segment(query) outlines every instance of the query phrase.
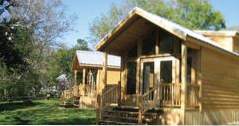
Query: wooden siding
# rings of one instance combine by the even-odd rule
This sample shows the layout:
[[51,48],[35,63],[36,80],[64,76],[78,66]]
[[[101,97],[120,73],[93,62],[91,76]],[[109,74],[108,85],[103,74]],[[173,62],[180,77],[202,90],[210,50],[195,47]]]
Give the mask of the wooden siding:
[[201,62],[202,68],[201,66],[202,74],[202,108],[203,110],[212,109],[239,109],[239,61],[230,57],[226,57],[225,55],[222,55],[211,50],[204,48],[202,48]]
[[[116,69],[112,69],[108,68],[107,73],[107,84],[111,85],[114,84],[112,85],[117,85],[120,80],[120,70]],[[102,82],[102,78],[104,74],[103,75],[103,70],[101,69],[97,72],[99,73],[97,79],[98,80],[97,87],[97,92],[102,92],[100,91],[104,88],[104,84]]]
[[185,124],[188,125],[214,125],[218,124],[223,125],[228,124],[232,125],[233,124],[239,124],[239,110],[237,109],[229,109],[225,110],[221,110],[201,111],[203,112],[195,111],[186,111],[185,116],[186,114],[186,120]]

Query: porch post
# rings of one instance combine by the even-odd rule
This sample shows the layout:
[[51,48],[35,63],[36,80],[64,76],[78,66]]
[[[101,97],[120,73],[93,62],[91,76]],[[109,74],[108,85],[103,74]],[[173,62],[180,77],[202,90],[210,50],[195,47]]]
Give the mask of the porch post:
[[[103,91],[105,88],[107,84],[107,67],[108,61],[107,63],[108,59],[108,53],[107,49],[106,49],[103,55],[104,55],[103,59],[103,63],[102,72],[103,74],[101,79],[99,80],[100,82],[97,87],[97,99],[96,112],[97,110],[96,117],[96,121],[98,125],[100,120],[101,120],[101,116],[102,112],[103,103],[102,99]],[[98,74],[101,74],[102,73],[98,71]],[[102,75],[98,75],[100,76]]]
[[[74,70],[74,78],[75,86],[72,87],[76,87],[77,86],[77,98],[79,95],[79,87],[76,85],[78,85],[77,79],[77,75],[78,71],[76,70]],[[73,90],[74,90],[74,89],[73,88]]]
[[186,106],[187,86],[187,48],[185,44],[183,43],[181,43],[181,106],[182,114],[181,112],[182,116],[182,124],[185,124],[185,114]]
[[82,80],[82,84],[86,85],[85,84],[85,80],[86,74],[86,70],[87,69],[83,68],[83,73]]
[[86,77],[85,79],[86,75],[86,68],[83,68],[83,72],[82,81],[84,91],[84,95],[86,95],[86,90],[85,83]]
[[104,53],[104,57],[103,70],[104,75],[103,79],[104,89],[107,84],[107,68],[108,62],[107,64],[108,59],[108,55],[107,51],[105,52]]
[[156,55],[160,53],[160,32],[158,28],[156,31],[156,40],[155,49],[155,53]]
[[138,106],[140,103],[140,98],[139,100],[140,92],[140,78],[141,80],[140,75],[140,65],[141,65],[140,61],[140,57],[142,53],[142,40],[140,39],[138,40],[137,41],[137,55],[138,59],[137,60],[136,75],[136,90],[137,104]]
[[76,86],[77,84],[77,72],[79,71],[75,70],[74,71],[74,82]]

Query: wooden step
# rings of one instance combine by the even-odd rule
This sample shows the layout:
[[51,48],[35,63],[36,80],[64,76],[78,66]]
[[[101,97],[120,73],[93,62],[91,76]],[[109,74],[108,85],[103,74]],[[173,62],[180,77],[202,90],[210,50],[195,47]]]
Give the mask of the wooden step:
[[126,117],[118,116],[106,115],[101,116],[104,118],[108,118],[121,119],[126,120],[124,119],[136,121],[139,119],[136,117]]
[[[106,123],[103,124],[114,124],[123,125],[138,124],[139,118],[139,109],[138,107],[130,106],[116,106],[118,107],[113,107],[110,109],[108,108],[103,110],[101,114],[102,119],[101,121]],[[155,107],[154,109],[151,109],[143,113],[142,118],[143,124],[155,124],[155,120],[156,122],[159,118],[159,116],[162,112],[162,110],[158,109],[156,111]]]
[[103,125],[137,125],[137,123],[121,122],[115,121],[100,121],[100,123],[98,124]]
[[125,111],[113,110],[105,110],[102,112],[111,113],[120,113],[134,115],[138,115],[138,112]]

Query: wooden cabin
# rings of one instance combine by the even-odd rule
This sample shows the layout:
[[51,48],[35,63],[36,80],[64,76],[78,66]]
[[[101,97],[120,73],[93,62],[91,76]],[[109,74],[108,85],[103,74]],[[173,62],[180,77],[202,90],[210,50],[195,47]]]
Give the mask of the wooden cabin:
[[[65,91],[65,95],[70,95],[70,97],[73,97],[77,102],[80,107],[96,107],[96,100],[97,94],[101,92],[103,88],[102,89],[103,81],[102,80],[104,76],[102,70],[104,62],[103,59],[103,54],[102,52],[92,51],[76,51],[76,54],[74,58],[73,63],[72,69],[74,77],[74,84],[70,91],[68,90]],[[120,80],[120,57],[109,55],[109,58],[107,64],[107,74],[109,75],[107,78],[108,87],[112,87],[117,86]]]
[[[105,56],[105,61],[107,61],[109,55],[117,55],[121,57],[121,78],[119,88],[112,88],[104,91],[99,95],[97,117],[99,124],[234,124],[238,124],[239,118],[239,55],[236,51],[237,49],[238,41],[225,41],[232,44],[230,49],[224,47],[219,40],[213,38],[208,35],[196,32],[186,28],[159,16],[150,13],[139,8],[135,8],[129,13],[127,17],[123,20],[108,34],[100,41],[96,47],[98,51],[103,51]],[[106,73],[107,67],[107,63],[104,67],[105,77],[103,77],[108,79],[109,74]],[[107,80],[104,80],[104,86],[108,85]],[[238,32],[232,38],[238,38]]]

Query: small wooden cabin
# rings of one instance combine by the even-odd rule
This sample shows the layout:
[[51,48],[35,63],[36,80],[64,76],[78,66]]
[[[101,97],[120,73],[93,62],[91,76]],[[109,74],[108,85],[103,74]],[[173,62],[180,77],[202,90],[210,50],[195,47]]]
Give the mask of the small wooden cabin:
[[[98,103],[98,123],[103,124],[228,124],[239,123],[239,71],[238,36],[238,32],[230,36],[232,41],[226,41],[215,39],[217,31],[210,35],[206,32],[193,31],[161,17],[150,13],[139,8],[135,8],[130,12],[128,16],[117,25],[113,31],[106,35],[97,45],[97,50],[105,52],[105,60],[107,60],[109,54],[117,55],[121,57],[121,78],[119,88],[105,90],[100,96]],[[107,80],[104,80],[104,86],[108,85]],[[105,72],[105,78],[110,75]],[[227,48],[221,43],[228,44]],[[106,64],[103,70],[107,70]]]
[[[97,93],[101,92],[102,91],[103,83],[102,84],[104,77],[102,70],[104,62],[103,59],[103,54],[102,52],[92,51],[76,51],[76,54],[74,58],[73,63],[72,69],[74,77],[74,86],[73,86],[71,91],[70,91],[72,94],[70,95],[79,101],[79,106],[82,107],[96,107],[96,99]],[[109,55],[109,58],[107,64],[107,74],[109,75],[107,78],[108,87],[112,87],[117,86],[120,80],[120,57]]]

